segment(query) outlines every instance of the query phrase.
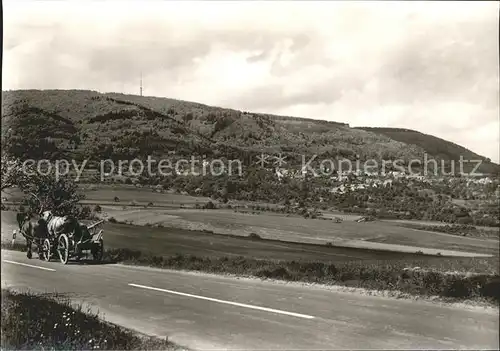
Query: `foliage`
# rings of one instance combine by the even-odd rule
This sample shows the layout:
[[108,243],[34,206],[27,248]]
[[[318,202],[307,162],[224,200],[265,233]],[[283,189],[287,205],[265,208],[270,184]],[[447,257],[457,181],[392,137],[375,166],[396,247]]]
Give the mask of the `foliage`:
[[203,207],[205,209],[216,209],[216,208],[215,204],[211,201],[207,202]]
[[[412,130],[396,128],[372,128],[366,127],[360,129],[385,135],[392,139],[408,144],[413,144],[423,148],[429,155],[448,161],[452,160],[456,161],[460,160],[460,156],[462,156],[464,160],[475,160],[482,161],[482,164],[479,170],[480,171],[488,173],[498,173],[499,171],[498,165],[493,164],[490,159],[481,156],[457,144],[429,135]],[[475,165],[475,163],[464,163],[464,167],[467,172],[471,172]]]
[[90,211],[84,207],[79,207],[79,202],[84,198],[83,194],[79,192],[77,185],[69,175],[56,177],[55,173],[46,174],[38,171],[33,165],[22,163],[20,159],[10,157],[6,154],[2,154],[2,190],[12,187],[18,187],[26,196],[23,202],[26,211],[29,215],[38,214],[42,210],[50,210],[56,215],[71,215],[78,216],[82,215],[86,217]]
[[[371,156],[367,145],[376,145],[381,150],[380,155],[385,154],[395,157],[413,158],[422,153],[417,148],[394,141],[384,136],[355,129],[341,123],[250,113],[169,99],[153,98],[119,94],[101,94],[89,91],[44,91],[30,90],[4,92],[5,115],[1,122],[13,131],[10,135],[5,135],[6,145],[16,150],[18,157],[41,158],[36,150],[46,150],[44,158],[58,157],[66,152],[79,159],[119,158],[130,159],[151,154],[163,156],[172,150],[181,155],[211,155],[222,154],[229,158],[245,159],[249,151],[274,153],[283,152],[289,154],[289,159],[300,163],[300,154],[327,153]],[[32,144],[44,140],[53,140],[52,150],[46,144],[43,148],[27,147]],[[41,119],[38,124],[45,127],[41,130],[29,126],[33,119]]]
[[22,350],[26,349],[57,350],[93,350],[97,349],[110,350],[133,350],[137,349],[160,350],[174,350],[179,348],[167,341],[153,338],[139,337],[130,331],[115,325],[100,320],[98,314],[93,313],[89,310],[85,311],[81,305],[75,308],[71,306],[69,299],[56,295],[40,295],[29,293],[21,293],[2,289],[1,326],[1,343],[2,349]]

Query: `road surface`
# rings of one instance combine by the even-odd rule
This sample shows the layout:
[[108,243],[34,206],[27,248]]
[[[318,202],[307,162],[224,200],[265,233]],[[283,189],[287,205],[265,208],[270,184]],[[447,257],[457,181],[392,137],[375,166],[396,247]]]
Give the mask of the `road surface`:
[[93,265],[71,264],[63,265],[58,262],[44,262],[36,259],[28,260],[24,253],[2,250],[2,285],[24,290],[66,293],[74,300],[90,303],[101,312],[106,320],[152,335],[168,336],[171,341],[192,349],[314,350],[323,349],[498,349],[498,311],[482,309],[463,309],[421,301],[400,300],[327,290],[321,288],[208,275],[111,264]]

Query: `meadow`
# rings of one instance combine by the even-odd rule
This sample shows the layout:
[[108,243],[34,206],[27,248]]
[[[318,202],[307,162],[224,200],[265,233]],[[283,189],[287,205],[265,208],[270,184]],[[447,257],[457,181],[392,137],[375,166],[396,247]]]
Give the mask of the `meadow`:
[[[355,222],[359,216],[348,214],[330,213],[323,210],[322,219],[305,218],[297,215],[277,213],[266,211],[254,211],[248,208],[257,203],[230,202],[234,209],[223,208],[208,210],[198,208],[212,200],[219,208],[224,206],[211,199],[180,194],[154,191],[149,188],[138,188],[133,186],[93,185],[86,185],[82,188],[86,196],[84,203],[93,206],[99,204],[103,210],[101,216],[114,219],[119,222],[144,226],[158,226],[181,230],[185,232],[194,231],[198,233],[212,233],[246,237],[257,234],[260,238],[291,242],[357,248],[391,250],[414,252],[424,248],[431,252],[459,251],[492,255],[499,255],[498,241],[491,239],[466,237],[406,227],[407,223],[393,221]],[[2,193],[10,201],[18,201],[20,195],[10,191],[9,195]],[[343,223],[332,222],[331,217],[342,217]]]
[[200,209],[175,209],[103,206],[103,211],[109,216],[114,218],[118,221],[142,225],[150,225],[234,235],[246,237],[254,233],[263,238],[285,241],[307,243],[323,245],[329,243],[335,246],[396,249],[389,245],[400,245],[412,247],[440,250],[473,252],[485,254],[498,254],[498,241],[462,237],[402,227],[390,223],[380,222],[365,222],[345,221],[341,223],[319,219],[308,219],[296,216],[287,216],[278,214],[262,212],[258,214],[236,212],[225,209],[208,210]]
[[[101,185],[83,184],[79,186],[82,193],[86,195],[81,204],[104,204],[108,203],[113,204],[127,205],[134,201],[139,205],[146,205],[151,202],[158,206],[166,207],[173,206],[177,208],[182,204],[187,205],[203,204],[211,200],[206,197],[197,197],[175,193],[160,192],[156,192],[149,188],[139,188],[134,186],[120,185]],[[9,202],[18,202],[22,200],[23,196],[17,189],[9,189],[2,191],[1,196]],[[117,196],[119,201],[114,201]]]

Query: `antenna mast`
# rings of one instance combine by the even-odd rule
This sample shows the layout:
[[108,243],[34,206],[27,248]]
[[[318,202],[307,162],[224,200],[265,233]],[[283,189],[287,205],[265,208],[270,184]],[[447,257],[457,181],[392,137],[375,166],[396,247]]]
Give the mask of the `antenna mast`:
[[140,79],[140,96],[142,97],[143,86],[142,85],[142,72],[141,70]]

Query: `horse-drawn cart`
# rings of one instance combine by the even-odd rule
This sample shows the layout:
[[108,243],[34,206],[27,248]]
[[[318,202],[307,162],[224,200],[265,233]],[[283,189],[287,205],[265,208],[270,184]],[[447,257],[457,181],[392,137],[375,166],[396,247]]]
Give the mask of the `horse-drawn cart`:
[[[101,261],[104,253],[103,234],[103,230],[97,227],[105,221],[102,220],[89,226],[81,225],[82,233],[82,237],[78,242],[72,237],[64,233],[60,234],[57,238],[57,242],[52,243],[47,238],[44,243],[44,251],[52,254],[46,258],[49,260],[57,253],[59,260],[66,265],[70,258],[74,258],[79,260],[90,252],[94,261]],[[45,245],[51,245],[47,248]]]
[[[33,237],[27,233],[21,232],[26,239],[35,244],[37,248],[39,258],[46,261],[49,261],[54,258],[58,257],[63,264],[67,264],[70,258],[74,258],[79,260],[90,252],[94,261],[101,261],[104,253],[103,232],[99,227],[105,220],[102,220],[88,226],[80,224],[81,234],[80,240],[77,241],[74,237],[66,233],[62,233],[57,236],[53,235],[42,239]],[[13,240],[16,238],[16,231],[14,231]],[[31,258],[31,251],[29,251],[28,257]]]
[[[27,257],[32,258],[31,247],[33,243],[37,246],[38,255],[41,260],[49,261],[57,255],[63,264],[67,264],[69,259],[72,258],[79,260],[90,251],[93,257],[94,261],[101,261],[103,256],[104,249],[103,240],[103,231],[98,228],[105,220],[101,220],[88,226],[80,223],[76,217],[71,215],[64,216],[54,215],[51,210],[44,210],[46,204],[34,193],[30,194],[37,199],[40,204],[39,214],[40,218],[37,220],[32,220],[31,215],[22,211],[16,215],[20,233],[25,237],[27,245]],[[13,244],[16,237],[16,230],[13,231]]]

